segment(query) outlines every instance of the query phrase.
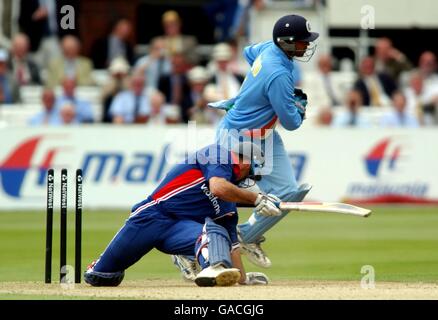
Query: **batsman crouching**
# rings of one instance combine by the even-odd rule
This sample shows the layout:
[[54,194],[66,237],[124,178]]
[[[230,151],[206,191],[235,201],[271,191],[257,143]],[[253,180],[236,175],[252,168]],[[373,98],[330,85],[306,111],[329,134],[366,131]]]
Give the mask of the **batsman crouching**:
[[118,286],[122,281],[126,270],[154,248],[171,255],[195,256],[196,263],[201,270],[194,279],[197,286],[228,286],[236,284],[267,284],[268,279],[263,273],[246,273],[241,260],[238,237],[236,228],[238,220],[236,202],[256,206],[256,211],[265,216],[277,216],[282,213],[275,204],[278,198],[256,193],[236,187],[240,182],[253,174],[252,170],[254,162],[263,163],[263,154],[256,146],[248,142],[244,142],[230,151],[219,145],[210,145],[187,157],[184,162],[174,166],[157,188],[147,199],[135,205],[125,224],[112,240],[99,259],[90,266],[84,275],[85,282],[93,286]]

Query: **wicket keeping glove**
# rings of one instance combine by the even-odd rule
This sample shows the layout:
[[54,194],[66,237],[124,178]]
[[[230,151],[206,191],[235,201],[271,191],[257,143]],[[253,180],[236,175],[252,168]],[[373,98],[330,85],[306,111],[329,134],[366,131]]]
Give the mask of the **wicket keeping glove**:
[[270,194],[266,195],[261,193],[259,193],[256,200],[254,204],[256,206],[255,208],[255,212],[263,216],[278,216],[282,214],[281,210],[277,207],[276,203],[279,203],[281,200],[277,197],[274,195]]
[[307,94],[306,94],[300,89],[295,88],[294,90],[294,94],[295,106],[297,107],[298,111],[302,118],[303,119],[305,119],[305,116],[307,104],[308,103],[307,98]]
[[247,272],[246,274],[246,278],[245,283],[243,283],[241,284],[248,285],[266,285],[269,283],[269,279],[268,278],[264,273],[258,272]]

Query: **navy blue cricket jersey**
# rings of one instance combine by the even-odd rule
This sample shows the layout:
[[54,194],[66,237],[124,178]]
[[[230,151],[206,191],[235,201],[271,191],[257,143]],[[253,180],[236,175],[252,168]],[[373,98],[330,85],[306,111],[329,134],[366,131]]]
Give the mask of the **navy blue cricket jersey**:
[[236,226],[238,221],[236,203],[222,201],[209,191],[209,179],[213,177],[221,177],[232,183],[236,183],[239,175],[239,169],[238,165],[233,164],[231,152],[217,145],[210,145],[187,157],[183,163],[177,164],[169,171],[159,185],[147,199],[133,206],[131,216],[131,218],[145,211],[151,210],[158,211],[169,217],[182,220],[186,219],[196,221],[203,224],[206,217],[210,217],[228,230],[232,243],[237,242]]

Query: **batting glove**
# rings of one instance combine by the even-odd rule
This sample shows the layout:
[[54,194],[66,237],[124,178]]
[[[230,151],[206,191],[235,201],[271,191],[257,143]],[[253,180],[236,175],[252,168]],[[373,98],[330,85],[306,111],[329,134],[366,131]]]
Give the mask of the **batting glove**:
[[277,204],[281,201],[277,196],[270,194],[266,195],[261,193],[259,193],[256,200],[254,204],[256,206],[255,208],[255,212],[263,216],[277,216],[281,215],[282,211],[278,208]]
[[246,279],[244,285],[266,285],[269,283],[269,279],[268,278],[264,273],[258,272],[250,272],[246,273]]
[[295,105],[297,108],[300,115],[301,115],[302,119],[305,119],[305,116],[307,104],[308,103],[307,98],[307,94],[306,94],[300,89],[295,88],[294,91]]
[[306,100],[307,102],[307,94],[302,91],[301,89],[295,88],[294,91],[294,95],[299,98],[303,100]]

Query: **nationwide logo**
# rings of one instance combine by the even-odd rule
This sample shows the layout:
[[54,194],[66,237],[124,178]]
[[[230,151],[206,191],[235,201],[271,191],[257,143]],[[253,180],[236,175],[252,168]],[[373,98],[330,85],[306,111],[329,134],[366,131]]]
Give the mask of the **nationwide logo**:
[[401,145],[396,145],[391,148],[391,140],[388,138],[378,143],[368,154],[365,159],[366,169],[369,174],[374,177],[378,176],[379,172],[382,168],[386,168],[389,171],[394,171],[396,168],[396,164],[400,157],[401,149]]
[[0,172],[1,184],[5,193],[12,197],[18,198],[21,196],[20,192],[26,176],[30,169],[38,170],[38,184],[43,184],[45,180],[47,170],[52,166],[54,158],[57,152],[57,149],[49,149],[46,153],[39,165],[35,166],[32,165],[32,160],[35,152],[38,146],[44,138],[43,136],[37,136],[26,140],[20,144],[11,152],[7,156],[0,164]]

